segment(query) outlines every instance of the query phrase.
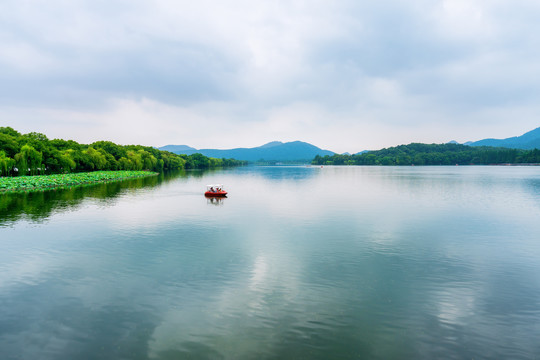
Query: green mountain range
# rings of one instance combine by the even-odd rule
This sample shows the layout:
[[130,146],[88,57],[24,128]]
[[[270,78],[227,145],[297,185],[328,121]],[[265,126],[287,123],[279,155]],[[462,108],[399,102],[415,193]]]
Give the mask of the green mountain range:
[[333,155],[335,152],[321,149],[309,143],[298,141],[282,143],[278,141],[274,141],[258,147],[250,148],[218,149],[197,149],[184,145],[167,145],[158,149],[169,151],[173,153],[190,155],[196,153],[200,153],[206,156],[217,158],[233,158],[237,160],[244,160],[252,162],[263,161],[303,162],[310,162],[317,156]]
[[519,136],[502,139],[493,139],[489,138],[473,142],[468,142],[464,145],[477,146],[483,146],[502,147],[509,148],[530,150],[535,148],[540,149],[540,127]]

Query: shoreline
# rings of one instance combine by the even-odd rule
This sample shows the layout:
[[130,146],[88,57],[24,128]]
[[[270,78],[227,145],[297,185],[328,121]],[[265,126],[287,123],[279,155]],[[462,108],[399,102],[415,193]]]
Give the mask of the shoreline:
[[103,171],[76,173],[27,176],[13,177],[0,177],[0,194],[5,193],[30,192],[35,192],[45,190],[50,190],[58,188],[82,186],[108,182],[155,176],[159,175],[155,172],[145,171],[131,171],[123,170],[121,171]]

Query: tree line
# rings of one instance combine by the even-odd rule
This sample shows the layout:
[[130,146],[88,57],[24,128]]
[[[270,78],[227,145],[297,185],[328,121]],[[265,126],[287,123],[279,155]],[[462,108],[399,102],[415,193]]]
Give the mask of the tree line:
[[190,155],[180,155],[150,147],[138,145],[119,145],[109,141],[98,141],[88,145],[78,143],[72,140],[48,139],[44,134],[33,132],[26,134],[22,134],[10,127],[0,127],[0,176],[11,176],[62,173],[95,171],[100,170],[147,170],[159,172],[168,170],[185,169],[201,169],[245,165],[247,162],[230,159],[224,159],[210,158],[198,153]]
[[540,163],[540,150],[537,149],[529,150],[489,147],[485,146],[477,147],[451,143],[447,144],[432,144],[412,143],[410,144],[387,148],[376,151],[371,151],[360,154],[349,155],[336,154],[331,156],[323,156],[317,155],[311,163],[315,165],[478,165],[511,164]]

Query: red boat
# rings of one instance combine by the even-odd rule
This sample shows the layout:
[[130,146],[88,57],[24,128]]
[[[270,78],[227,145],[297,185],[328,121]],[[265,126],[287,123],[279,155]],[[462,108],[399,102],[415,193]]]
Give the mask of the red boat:
[[204,195],[207,197],[226,197],[227,193],[224,189],[223,191],[223,186],[220,184],[214,184],[212,185],[207,185],[207,190]]

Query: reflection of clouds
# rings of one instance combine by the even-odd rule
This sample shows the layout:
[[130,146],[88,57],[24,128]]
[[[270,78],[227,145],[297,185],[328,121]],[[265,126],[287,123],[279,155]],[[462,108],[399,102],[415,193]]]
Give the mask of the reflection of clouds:
[[12,285],[18,285],[32,286],[38,284],[40,280],[46,277],[44,271],[52,266],[51,261],[46,257],[39,255],[33,255],[29,256],[20,256],[15,262],[4,262],[0,267],[0,289],[6,288]]
[[[514,314],[520,315],[521,334],[537,334],[530,320],[536,318],[538,287],[538,238],[537,205],[524,201],[517,212],[506,203],[519,204],[528,191],[518,192],[510,199],[491,198],[512,188],[512,182],[491,180],[485,187],[469,178],[471,188],[443,175],[452,170],[438,168],[422,169],[420,179],[402,179],[415,175],[416,169],[323,168],[318,175],[304,181],[272,181],[260,176],[241,176],[218,173],[198,179],[174,181],[152,191],[118,197],[113,206],[102,206],[91,201],[77,211],[54,215],[47,224],[33,227],[19,221],[12,229],[0,229],[4,249],[0,257],[0,290],[16,303],[20,296],[9,284],[17,284],[22,288],[40,287],[60,309],[69,299],[77,299],[79,311],[91,317],[95,311],[103,311],[103,325],[114,328],[106,308],[112,305],[147,313],[153,324],[143,341],[151,358],[159,358],[172,349],[180,355],[208,354],[207,358],[253,358],[253,354],[275,354],[287,341],[306,346],[309,336],[350,337],[352,344],[362,335],[381,348],[388,347],[388,339],[380,334],[411,324],[437,318],[437,330],[425,335],[430,346],[444,336],[489,334],[487,342],[497,338],[484,328],[495,327],[503,337]],[[231,191],[225,207],[208,206],[202,193],[209,182],[224,182]],[[412,305],[406,319],[392,316],[399,312],[398,299]],[[29,298],[19,309],[47,307]],[[461,200],[476,191],[474,200],[461,212]],[[501,284],[499,276],[513,274],[512,283]],[[43,325],[42,318],[29,318],[22,328],[35,321]],[[524,336],[523,349],[534,343]],[[414,348],[425,337],[411,343]],[[87,329],[76,322],[76,329]],[[456,343],[448,341],[450,351]],[[390,299],[392,304],[379,301]]]
[[192,219],[206,209],[201,205],[206,205],[206,200],[203,195],[202,188],[199,184],[205,182],[202,180],[171,182],[157,191],[142,193],[137,196],[133,196],[127,197],[113,207],[103,209],[103,213],[98,215],[112,228],[122,229],[135,227],[146,228],[154,228],[167,223],[184,219]]
[[268,272],[268,266],[264,256],[259,255],[255,260],[250,280],[250,289],[255,290],[263,283]]
[[457,325],[465,325],[470,317],[476,313],[476,300],[478,291],[470,288],[461,287],[457,285],[446,284],[446,287],[433,295],[438,311],[437,316],[441,322]]
[[[318,174],[318,170],[314,167],[298,166],[261,166],[256,168],[256,177],[264,179],[265,181],[274,182],[286,182],[310,179]],[[246,168],[241,168],[237,170],[237,174],[253,175],[253,167],[248,167]]]
[[[417,217],[450,211],[489,212],[497,216],[503,215],[516,217],[516,221],[538,214],[538,204],[527,191],[515,191],[519,178],[504,176],[498,180],[493,178],[493,172],[503,168],[490,169],[457,167],[407,168],[351,167],[296,168],[245,168],[227,172],[206,174],[199,178],[173,180],[155,191],[125,197],[114,206],[105,209],[104,221],[119,229],[134,227],[156,228],[162,225],[184,219],[203,223],[205,218],[216,216],[225,221],[236,221],[238,217],[276,217],[308,226],[319,221],[353,215],[359,219],[368,218],[379,223],[386,222],[383,227],[401,227],[407,219],[415,222]],[[226,184],[229,194],[226,207],[216,207],[215,212],[208,206],[201,206],[209,202],[202,196],[206,182],[218,181]],[[311,174],[303,179],[288,178],[281,173],[285,171]],[[512,214],[508,214],[508,208],[513,208]]]
[[[185,302],[180,299],[163,317],[163,321],[155,330],[148,345],[150,358],[158,358],[160,353],[173,349],[177,351],[188,351],[189,344],[193,342],[199,343],[204,342],[226,359],[252,358],[253,354],[260,354],[277,345],[283,335],[276,325],[284,315],[284,309],[289,308],[293,309],[295,300],[298,294],[300,270],[298,262],[286,254],[270,253],[260,253],[253,258],[252,265],[236,278],[226,279],[226,286],[219,285],[214,290],[204,289],[201,293],[207,294],[203,299],[199,293],[195,297],[189,296]],[[302,317],[295,313],[294,317]]]

